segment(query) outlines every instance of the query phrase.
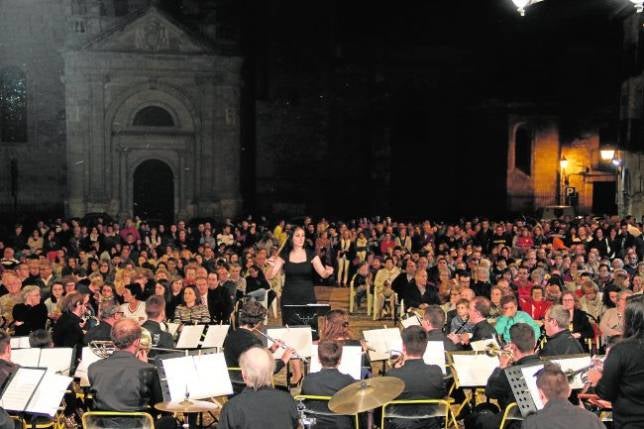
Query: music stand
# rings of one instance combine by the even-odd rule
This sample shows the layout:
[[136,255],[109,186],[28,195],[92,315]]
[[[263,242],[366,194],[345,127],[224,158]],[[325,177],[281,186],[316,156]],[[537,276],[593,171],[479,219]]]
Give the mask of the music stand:
[[318,317],[324,317],[330,311],[331,307],[329,304],[316,304],[294,305],[289,305],[287,304],[282,306],[282,310],[284,313],[283,318],[286,325],[295,326],[307,325],[311,327],[314,341],[319,339]]
[[[504,369],[505,373],[513,393],[515,401],[521,413],[524,418],[531,414],[535,413],[544,405],[535,403],[540,399],[534,397],[535,392],[530,391],[536,389],[536,381],[534,376],[536,372],[543,368],[543,364],[527,364],[529,365],[511,366]],[[533,379],[527,380],[525,377],[530,377]]]

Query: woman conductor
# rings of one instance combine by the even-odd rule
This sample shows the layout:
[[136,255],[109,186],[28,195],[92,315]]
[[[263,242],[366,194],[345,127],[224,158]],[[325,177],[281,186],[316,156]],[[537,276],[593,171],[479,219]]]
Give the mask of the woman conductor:
[[305,232],[303,228],[296,227],[291,238],[287,242],[282,252],[277,256],[273,256],[268,260],[272,267],[267,276],[269,281],[279,273],[283,267],[285,278],[281,299],[282,311],[282,321],[284,325],[302,325],[298,316],[284,307],[286,305],[303,305],[316,303],[313,281],[313,268],[321,278],[326,278],[333,274],[333,268],[329,266],[324,266],[318,256],[312,250],[304,248],[305,240]]

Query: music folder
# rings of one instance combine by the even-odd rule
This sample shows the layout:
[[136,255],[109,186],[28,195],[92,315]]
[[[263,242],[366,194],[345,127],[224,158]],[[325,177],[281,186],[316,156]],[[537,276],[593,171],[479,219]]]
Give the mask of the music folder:
[[458,351],[454,352],[448,352],[448,356],[454,373],[454,377],[458,387],[479,387],[486,386],[489,377],[492,373],[499,365],[499,361],[497,357],[487,355],[487,354],[470,351]]
[[[344,345],[342,349],[342,354],[340,362],[337,369],[341,373],[349,375],[356,380],[361,380],[362,364],[362,347],[359,345]],[[309,373],[314,373],[319,372],[322,368],[318,354],[318,346],[313,344],[312,349]]]
[[52,417],[56,414],[72,378],[51,372],[44,368],[28,368],[20,367],[14,372],[4,388],[0,397],[0,406],[4,409],[11,412],[23,412],[38,415],[46,415]]
[[10,339],[10,343],[12,350],[19,349],[27,349],[31,348],[31,347],[28,336],[23,336],[19,337],[11,337]]
[[363,331],[363,335],[368,346],[369,357],[371,361],[387,360],[394,354],[402,354],[402,337],[398,328],[385,328],[383,329],[367,330]]
[[177,341],[176,348],[182,349],[193,349],[198,347],[201,341],[201,338],[204,331],[206,325],[183,325],[179,338]]
[[201,399],[227,395],[231,395],[233,391],[225,359],[223,353],[207,353],[198,355],[167,354],[158,356],[155,363],[158,369],[164,401],[179,402],[187,398],[192,399]]
[[[267,328],[267,335],[272,338],[277,340],[281,340],[287,347],[294,348],[297,353],[300,357],[308,358],[311,357],[313,340],[311,326],[299,326],[297,327],[273,328]],[[275,359],[279,359],[283,356],[284,348],[278,347],[273,354]],[[268,348],[272,346],[273,342],[268,339]]]

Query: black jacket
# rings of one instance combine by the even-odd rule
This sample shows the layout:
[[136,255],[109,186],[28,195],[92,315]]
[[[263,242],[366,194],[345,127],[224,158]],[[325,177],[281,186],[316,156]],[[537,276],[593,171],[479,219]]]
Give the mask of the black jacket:
[[459,346],[455,344],[449,339],[446,336],[440,329],[435,329],[427,332],[427,337],[428,341],[442,341],[444,345],[444,351],[456,351],[460,350]]
[[[395,399],[442,399],[446,394],[446,390],[442,372],[438,366],[425,364],[422,359],[407,360],[402,367],[393,369],[387,372],[387,376],[396,377],[400,379],[405,383],[405,387],[402,393]],[[431,406],[421,405],[416,406],[410,405],[405,406],[391,407],[389,412],[399,415],[414,415],[431,413]],[[435,427],[434,422],[428,422],[427,420],[405,419],[393,419],[392,424],[397,428],[418,428]]]
[[56,347],[76,347],[78,353],[83,344],[84,333],[81,327],[82,319],[71,312],[65,311],[61,316],[53,328],[52,339]]
[[232,297],[229,294],[227,290],[223,285],[219,285],[216,289],[208,289],[208,302],[207,304],[211,319],[214,322],[228,322],[228,321],[233,310],[234,304]]
[[406,308],[411,308],[409,307],[418,308],[422,304],[440,304],[440,300],[436,288],[432,284],[428,283],[426,286],[425,292],[422,296],[414,280],[408,283],[406,288],[403,292],[402,296]]
[[496,338],[497,334],[494,328],[487,320],[483,320],[475,324],[472,330],[472,336],[469,342],[477,341],[485,339]]
[[579,341],[575,338],[572,335],[568,329],[565,329],[549,338],[539,354],[541,356],[553,356],[577,354],[582,354],[584,351]]
[[88,344],[93,341],[111,341],[111,332],[112,326],[104,321],[100,321],[98,325],[88,330],[84,337],[84,343]]
[[[323,368],[320,372],[308,374],[304,379],[302,386],[301,393],[305,395],[332,396],[341,389],[351,384],[355,381],[351,376],[341,373],[335,368]],[[347,416],[327,416],[316,413],[316,429],[351,429],[353,426],[351,417]],[[311,401],[306,404],[308,409],[324,413],[331,413],[325,401]]]
[[[515,401],[514,395],[504,369],[497,367],[489,377],[485,390],[485,394],[489,399],[498,399],[501,410],[505,408],[508,404]],[[530,364],[536,364],[540,362],[538,355],[527,355],[511,365],[516,366]]]
[[522,429],[568,429],[573,428],[596,429],[605,429],[604,425],[595,414],[589,411],[573,405],[568,400],[558,400],[554,399],[547,402],[543,409],[534,414],[527,417],[523,422]]
[[296,404],[289,393],[269,388],[254,390],[247,388],[240,394],[235,396],[226,403],[221,412],[218,429],[286,429],[298,427],[298,416]]
[[601,398],[611,401],[613,408],[613,418],[616,428],[644,428],[644,338],[628,338],[612,347],[604,362],[603,369],[603,374],[595,390]]
[[572,333],[580,333],[581,335],[580,341],[582,342],[582,346],[586,348],[585,340],[594,337],[594,332],[591,324],[586,313],[576,308],[573,311],[573,315],[572,324],[573,326]]
[[[174,341],[171,334],[162,330],[159,322],[154,321],[150,320],[145,320],[147,321],[142,324],[142,328],[146,329],[151,335],[153,347],[170,348],[174,348]],[[157,353],[152,353],[153,351],[149,354],[153,356]]]

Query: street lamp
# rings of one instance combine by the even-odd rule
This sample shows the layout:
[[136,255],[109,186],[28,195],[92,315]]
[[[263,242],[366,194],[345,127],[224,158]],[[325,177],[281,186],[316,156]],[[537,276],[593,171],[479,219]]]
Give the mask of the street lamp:
[[560,164],[559,187],[559,201],[558,201],[560,205],[565,205],[565,199],[566,189],[568,185],[568,180],[566,177],[566,169],[568,166],[568,161],[563,154],[559,162]]
[[600,149],[600,155],[602,160],[607,162],[613,160],[615,156],[615,150],[613,147],[609,146],[605,146]]
[[562,170],[564,170],[566,169],[568,165],[568,160],[564,157],[566,156],[562,156],[560,160],[560,166]]
[[[514,4],[517,8],[517,10],[521,16],[525,16],[525,8],[529,6],[540,2],[545,0],[512,0]],[[641,1],[644,2],[644,0]]]
[[644,10],[644,0],[630,0],[633,4],[635,8],[637,13],[642,13]]

